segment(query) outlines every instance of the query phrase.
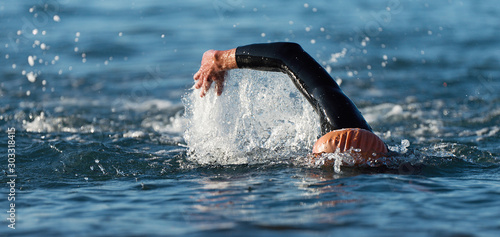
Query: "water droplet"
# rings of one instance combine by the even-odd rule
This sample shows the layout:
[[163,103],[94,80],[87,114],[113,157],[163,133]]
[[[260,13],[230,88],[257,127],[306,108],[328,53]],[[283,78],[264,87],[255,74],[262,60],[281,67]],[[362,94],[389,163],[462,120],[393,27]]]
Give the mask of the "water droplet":
[[32,72],[28,72],[30,73],[26,74],[28,80],[32,83],[34,83],[36,80],[36,74]]
[[28,62],[30,66],[34,66],[34,57],[30,55],[28,58]]

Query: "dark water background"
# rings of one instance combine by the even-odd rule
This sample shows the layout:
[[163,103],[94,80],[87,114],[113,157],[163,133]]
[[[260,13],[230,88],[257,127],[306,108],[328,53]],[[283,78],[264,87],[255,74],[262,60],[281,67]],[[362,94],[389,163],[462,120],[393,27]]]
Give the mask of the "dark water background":
[[[0,1],[0,111],[2,190],[0,236],[252,236],[256,235],[321,236],[496,236],[500,233],[500,69],[500,5],[495,1],[398,1],[249,1],[245,0],[125,1],[91,1],[41,0],[39,1]],[[211,48],[226,49],[250,43],[273,41],[296,41],[327,69],[357,105],[375,130],[393,149],[404,153],[396,166],[377,168],[325,170],[298,162],[306,158],[317,129],[300,124],[291,134],[289,129],[278,130],[275,125],[286,117],[304,116],[287,124],[296,124],[313,115],[287,85],[287,78],[281,75],[242,71],[232,74],[224,96],[199,99],[191,88],[193,74],[199,66],[202,53]],[[222,101],[231,101],[238,93],[254,96],[240,99],[243,106],[231,106],[227,117],[243,117],[239,126],[251,140],[242,145],[233,139],[222,140],[217,133],[236,126],[228,123],[218,126],[214,116],[223,114]],[[8,228],[9,193],[8,146],[8,128],[15,128],[16,230]],[[285,111],[267,110],[265,105],[284,105],[280,98],[291,94],[295,107]],[[258,134],[271,133],[264,141]],[[242,153],[227,155],[230,149]]]

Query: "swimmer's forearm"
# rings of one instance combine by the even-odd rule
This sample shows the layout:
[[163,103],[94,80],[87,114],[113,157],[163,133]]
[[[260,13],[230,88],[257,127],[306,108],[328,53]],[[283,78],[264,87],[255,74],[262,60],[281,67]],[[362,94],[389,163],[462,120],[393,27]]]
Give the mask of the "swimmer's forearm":
[[[282,43],[280,44],[258,44],[242,46],[227,50],[215,50],[213,59],[218,71],[227,71],[232,69],[243,68],[270,71],[283,71],[284,73],[288,73],[289,68],[286,64],[286,56],[294,56],[292,55],[284,55],[283,52],[292,53],[288,50],[293,46],[300,48],[297,44],[287,43]],[[284,50],[277,50],[275,45],[280,45]]]
[[238,47],[235,52],[238,68],[246,68],[267,71],[281,71],[288,74],[291,73],[289,65],[291,60],[295,57],[297,52],[302,50],[298,44],[292,43],[265,43],[263,44],[252,44]]

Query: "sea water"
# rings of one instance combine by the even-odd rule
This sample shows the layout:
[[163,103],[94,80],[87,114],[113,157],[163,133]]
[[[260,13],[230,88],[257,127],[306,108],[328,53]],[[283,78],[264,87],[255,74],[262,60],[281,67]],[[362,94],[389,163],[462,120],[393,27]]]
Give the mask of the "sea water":
[[[413,0],[361,1],[249,1],[245,0],[175,1],[108,1],[26,0],[0,2],[0,148],[2,160],[1,236],[333,236],[497,236],[500,232],[500,96],[499,5],[494,1],[435,1]],[[334,160],[332,167],[320,168],[321,162],[309,163],[312,145],[320,134],[318,117],[287,76],[279,73],[236,70],[229,73],[222,96],[217,97],[212,91],[203,99],[194,88],[192,76],[198,70],[203,52],[209,49],[227,49],[247,44],[277,41],[297,42],[325,68],[354,102],[377,134],[399,155],[372,166],[356,167],[349,166],[349,155],[329,154],[321,158]]]

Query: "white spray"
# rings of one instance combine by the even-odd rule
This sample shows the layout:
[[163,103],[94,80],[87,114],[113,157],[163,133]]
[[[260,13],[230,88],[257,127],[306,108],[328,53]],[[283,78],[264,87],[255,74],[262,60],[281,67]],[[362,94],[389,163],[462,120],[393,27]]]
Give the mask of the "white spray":
[[201,164],[217,164],[221,165],[266,163],[286,160],[290,158],[300,156],[304,157],[309,153],[320,132],[319,118],[310,105],[295,87],[287,75],[281,73],[265,72],[246,70],[235,70],[230,73],[226,81],[223,94],[217,97],[212,89],[204,98],[199,98],[199,90],[194,90],[183,98],[186,109],[186,116],[188,123],[184,136],[190,152],[190,159]]

